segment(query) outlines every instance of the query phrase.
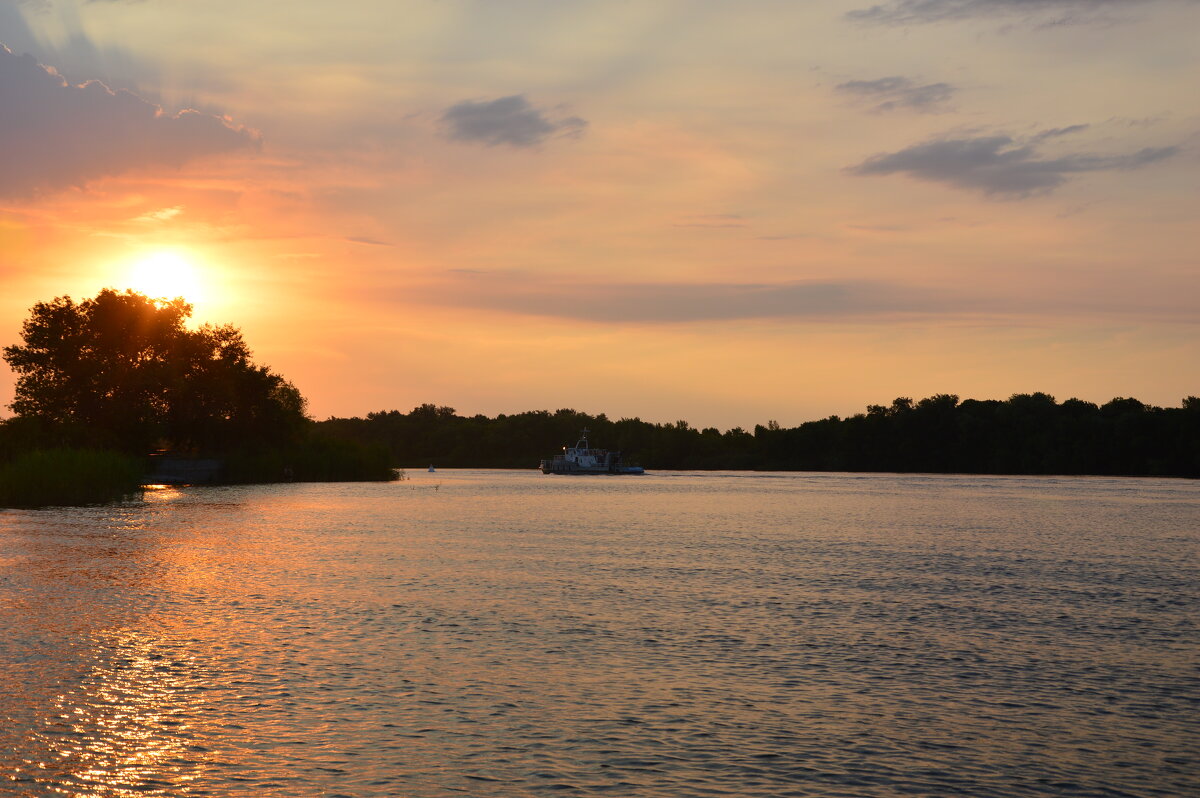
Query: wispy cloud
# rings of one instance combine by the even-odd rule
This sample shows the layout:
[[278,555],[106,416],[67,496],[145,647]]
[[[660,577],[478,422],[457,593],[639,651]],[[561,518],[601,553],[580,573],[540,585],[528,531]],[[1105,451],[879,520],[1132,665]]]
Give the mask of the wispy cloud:
[[113,92],[97,80],[74,86],[29,55],[18,56],[0,45],[0,153],[0,196],[27,196],[42,190],[55,190],[144,167],[177,166],[195,158],[258,146],[258,135],[225,119],[191,110],[171,115],[129,91]]
[[445,135],[452,140],[485,144],[489,146],[504,145],[521,148],[535,147],[551,137],[579,136],[587,126],[586,120],[576,116],[557,116],[552,109],[536,108],[521,94],[490,100],[477,101],[466,100],[447,108],[440,118]]
[[[1005,17],[1020,16],[1033,17],[1059,24],[1078,24],[1106,19],[1105,12],[1113,10],[1125,10],[1147,5],[1155,0],[891,0],[884,3],[850,11],[846,15],[849,19],[861,22],[895,25],[921,24],[984,17]],[[1186,3],[1196,0],[1181,0]]]
[[674,223],[673,227],[696,228],[743,228],[748,226],[743,216],[736,214],[702,214],[684,217],[685,221]]
[[952,85],[942,82],[919,84],[904,76],[890,76],[872,80],[854,80],[841,83],[835,87],[840,93],[865,100],[873,104],[873,111],[884,112],[898,110],[910,110],[922,112],[935,112],[948,110],[948,104],[957,89]]
[[850,229],[866,232],[870,232],[891,233],[907,231],[909,228],[905,226],[893,225],[850,224],[846,226]]
[[134,221],[139,222],[158,222],[167,221],[180,215],[183,211],[183,206],[174,206],[170,207],[148,212],[135,217]]
[[1050,282],[1040,287],[1018,282],[1003,290],[981,290],[964,284],[931,286],[885,280],[844,280],[721,283],[657,282],[580,282],[551,279],[520,272],[448,269],[445,280],[418,286],[407,282],[398,294],[406,301],[532,317],[553,318],[594,324],[707,325],[753,320],[869,324],[918,319],[995,319],[1001,317],[1120,315],[1197,322],[1197,307],[1180,283],[1172,283],[1173,291],[1143,277],[1136,286],[1109,281],[1061,292]]
[[354,236],[344,238],[348,242],[371,246],[392,247],[394,244],[384,241],[368,237]]
[[1091,126],[1087,124],[1077,124],[1059,128],[1054,128],[1041,131],[1033,136],[1033,141],[1040,141],[1046,139],[1069,135],[1087,130]]
[[470,307],[527,315],[565,318],[604,323],[676,323],[768,318],[796,318],[887,317],[945,309],[949,304],[931,292],[882,282],[831,281],[823,282],[697,284],[693,283],[635,283],[585,284],[536,281],[520,275],[468,274],[443,285],[423,289],[408,287],[405,295],[420,294],[427,301],[445,305]]
[[918,179],[979,191],[994,197],[1021,198],[1049,192],[1066,182],[1070,176],[1077,173],[1136,169],[1168,158],[1179,152],[1177,147],[1144,148],[1133,153],[1120,155],[1070,154],[1057,157],[1042,157],[1034,144],[1045,135],[1023,144],[1005,134],[970,138],[940,139],[917,144],[895,152],[878,154],[846,170],[851,174],[860,176],[902,174]]

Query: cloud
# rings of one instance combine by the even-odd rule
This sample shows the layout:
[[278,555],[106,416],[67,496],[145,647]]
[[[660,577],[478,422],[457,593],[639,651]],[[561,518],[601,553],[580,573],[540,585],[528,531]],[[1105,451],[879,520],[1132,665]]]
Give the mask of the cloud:
[[908,78],[901,76],[892,76],[871,80],[854,80],[841,83],[834,88],[841,93],[861,98],[877,104],[872,109],[877,112],[885,112],[901,109],[928,112],[947,110],[947,104],[957,89],[952,85],[942,82],[918,85]]
[[374,290],[371,298],[555,319],[592,324],[709,324],[759,320],[864,324],[933,319],[984,319],[1072,315],[1119,314],[1160,319],[1168,317],[1190,322],[1200,320],[1190,293],[1173,284],[1170,289],[1141,274],[1137,286],[1100,281],[1081,288],[1073,283],[1069,291],[1059,290],[1052,280],[1040,285],[1019,281],[1002,290],[984,290],[963,283],[926,286],[883,280],[838,279],[819,281],[717,283],[659,282],[636,283],[558,280],[525,272],[452,269],[443,281],[421,285],[406,281],[389,297]]
[[1049,138],[1053,138],[1072,134],[1086,130],[1091,126],[1087,124],[1077,124],[1064,127],[1048,129],[1035,134],[1033,138],[1034,141],[1040,141]]
[[481,143],[489,146],[504,145],[515,147],[535,147],[551,137],[580,135],[588,123],[584,119],[574,116],[556,118],[550,111],[533,107],[524,96],[519,94],[488,101],[462,101],[446,109],[440,118],[445,135],[452,140]]
[[940,139],[918,144],[896,152],[878,154],[845,171],[858,176],[905,174],[917,179],[980,191],[989,196],[1019,198],[1049,192],[1066,182],[1073,173],[1136,169],[1173,156],[1179,151],[1177,147],[1145,148],[1127,155],[1099,155],[1080,153],[1051,158],[1041,157],[1032,143],[1021,144],[1005,134],[972,138]]
[[744,228],[748,226],[747,224],[738,222],[691,222],[687,223],[674,223],[673,226],[679,228],[694,228],[715,229]]
[[351,237],[346,237],[345,240],[349,242],[371,246],[390,247],[394,246],[394,244],[369,237],[353,236]]
[[917,24],[985,17],[1024,16],[1028,17],[1054,15],[1053,22],[1060,24],[1074,24],[1100,20],[1106,10],[1123,10],[1146,5],[1154,0],[892,0],[882,4],[849,11],[845,16],[853,21],[892,25]]
[[182,206],[174,206],[148,212],[140,215],[132,220],[138,222],[154,222],[167,221],[181,214],[184,210]]
[[[31,6],[31,4],[18,1],[0,0],[0,44],[11,48],[17,52],[27,52],[34,51],[37,47],[37,42],[21,10],[23,6]],[[31,7],[30,11],[37,10]]]
[[[75,85],[91,80],[99,80],[111,88],[126,88],[148,97],[146,87],[160,85],[163,79],[160,70],[119,44],[95,42],[89,35],[80,16],[80,9],[76,3],[45,0],[0,0],[0,42],[17,54],[30,53],[42,64],[53,64],[56,72]],[[52,37],[36,34],[29,24],[29,19],[37,20],[35,28],[44,29],[48,26],[60,30],[59,34]]]
[[748,226],[743,215],[730,213],[717,213],[715,214],[696,214],[683,217],[686,221],[674,222],[673,227],[684,228],[706,228],[713,229],[744,228]]
[[949,304],[931,292],[879,282],[827,282],[694,284],[686,283],[640,283],[584,284],[536,281],[520,275],[460,274],[451,283],[420,289],[406,286],[405,296],[421,295],[424,300],[443,305],[476,308],[520,314],[607,323],[676,323],[774,318],[892,317],[902,314],[931,312],[947,309]]
[[257,147],[258,135],[225,119],[190,110],[171,115],[164,113],[161,108],[128,91],[112,91],[96,80],[75,87],[51,68],[40,65],[32,55],[19,56],[0,45],[0,153],[0,196],[28,196],[42,191],[82,185],[91,180],[146,167],[174,167],[199,157]]

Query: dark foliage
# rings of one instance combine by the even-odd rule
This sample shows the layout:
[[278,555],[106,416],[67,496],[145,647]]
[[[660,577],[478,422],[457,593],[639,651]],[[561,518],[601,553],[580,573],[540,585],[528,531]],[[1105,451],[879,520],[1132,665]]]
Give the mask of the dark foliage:
[[224,460],[227,479],[240,482],[356,480],[395,479],[386,448],[322,436],[305,415],[305,400],[293,385],[264,366],[255,365],[240,332],[232,326],[204,326],[192,331],[183,326],[192,309],[182,300],[153,300],[131,291],[121,293],[108,289],[78,304],[66,296],[35,305],[22,330],[23,344],[4,348],[4,357],[18,375],[13,410],[19,415],[0,424],[0,501],[13,506],[92,503],[121,497],[139,485],[146,466],[141,458],[157,447],[168,449],[176,456],[203,455]]
[[60,505],[81,505],[106,503],[137,494],[141,492],[142,464],[138,459],[112,452],[85,450],[54,449],[25,452],[0,465],[0,507],[36,507]]
[[34,305],[21,333],[25,344],[5,347],[3,356],[17,374],[16,397],[11,407],[26,425],[21,433],[62,445],[97,447],[143,454],[163,442],[178,451],[224,451],[239,445],[279,446],[296,440],[306,423],[303,398],[291,383],[254,362],[240,332],[232,326],[184,328],[192,308],[182,300],[153,300],[131,291],[120,293],[106,288],[94,298],[77,303],[67,296]]
[[1200,398],[1188,397],[1179,408],[1153,408],[1134,399],[1117,398],[1102,406],[1072,398],[1060,403],[1046,393],[1016,394],[1006,400],[964,400],[948,393],[919,400],[898,397],[890,406],[872,405],[864,413],[843,419],[836,416],[786,429],[773,422],[746,430],[695,429],[683,421],[659,425],[634,418],[616,421],[567,409],[496,416],[459,417],[452,408],[425,404],[406,414],[396,411],[372,413],[365,418],[332,418],[317,424],[324,434],[354,441],[386,445],[394,463],[413,466],[529,468],[575,441],[581,428],[590,428],[592,444],[625,452],[627,461],[658,469],[732,469],[1023,474],[1063,474],[1200,476]]
[[314,434],[297,443],[283,448],[247,450],[234,453],[225,458],[223,481],[237,484],[288,481],[340,482],[345,481],[389,481],[404,477],[391,465],[390,452],[382,445],[328,437],[322,434]]

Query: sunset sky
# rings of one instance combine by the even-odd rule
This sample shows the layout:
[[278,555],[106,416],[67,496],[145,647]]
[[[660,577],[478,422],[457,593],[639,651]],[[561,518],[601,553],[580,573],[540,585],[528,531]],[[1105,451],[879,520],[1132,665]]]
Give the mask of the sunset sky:
[[[346,2],[0,0],[0,212],[0,345],[16,343],[30,305],[62,294],[88,298],[104,286],[185,293],[199,322],[235,323],[259,359],[295,382],[318,418],[436,403],[487,415],[558,407],[723,428],[851,414],[901,395],[997,398],[1031,390],[1101,402],[1120,395],[1171,407],[1200,387],[1200,3],[1193,0],[678,0],[365,0]],[[0,404],[12,401],[13,375],[0,365]]]

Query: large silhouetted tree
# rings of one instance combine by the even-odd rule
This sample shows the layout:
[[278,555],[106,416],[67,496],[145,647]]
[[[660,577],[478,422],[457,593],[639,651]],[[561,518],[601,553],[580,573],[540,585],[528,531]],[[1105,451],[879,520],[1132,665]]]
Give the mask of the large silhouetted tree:
[[183,300],[153,300],[132,291],[121,293],[106,288],[95,297],[77,303],[65,296],[35,304],[22,329],[23,344],[4,348],[4,358],[18,375],[12,411],[76,442],[141,452],[164,440],[176,448],[200,451],[222,451],[246,446],[285,443],[297,437],[305,422],[304,399],[292,384],[266,367],[254,364],[240,332],[232,326],[205,326],[190,331],[184,324],[193,309]]

